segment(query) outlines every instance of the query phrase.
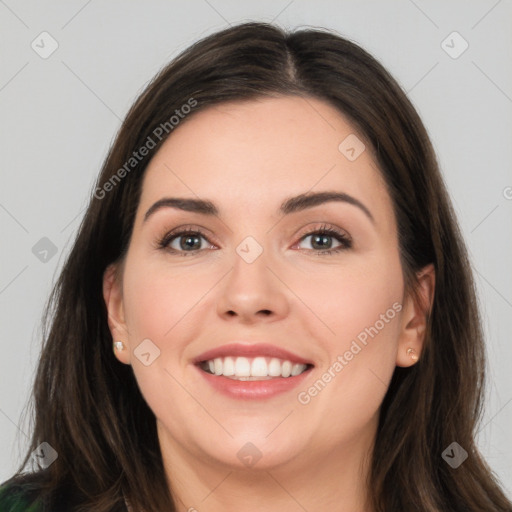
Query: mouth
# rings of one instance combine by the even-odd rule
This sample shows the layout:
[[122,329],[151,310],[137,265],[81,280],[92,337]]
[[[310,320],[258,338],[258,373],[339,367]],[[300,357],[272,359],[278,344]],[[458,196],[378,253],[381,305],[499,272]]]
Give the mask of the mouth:
[[241,356],[237,357],[226,356],[228,357],[220,357],[200,362],[199,366],[203,371],[213,375],[226,377],[233,380],[246,381],[256,381],[295,377],[300,375],[313,366],[311,364],[295,363],[289,360],[284,360],[279,358],[259,356],[251,358]]
[[273,345],[263,344],[250,345],[241,343],[232,343],[209,351],[196,358],[193,362],[195,366],[207,383],[216,390],[232,398],[245,399],[268,398],[291,390],[304,380],[314,367],[313,363],[290,352]]

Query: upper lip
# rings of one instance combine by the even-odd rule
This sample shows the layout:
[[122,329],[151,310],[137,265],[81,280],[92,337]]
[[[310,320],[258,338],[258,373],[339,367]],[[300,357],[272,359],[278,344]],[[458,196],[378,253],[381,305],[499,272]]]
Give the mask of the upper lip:
[[255,357],[260,356],[277,358],[299,364],[314,365],[311,361],[305,359],[287,350],[271,344],[260,343],[254,344],[245,344],[238,342],[233,342],[209,350],[194,358],[193,362],[196,364],[206,361],[230,356],[237,357]]

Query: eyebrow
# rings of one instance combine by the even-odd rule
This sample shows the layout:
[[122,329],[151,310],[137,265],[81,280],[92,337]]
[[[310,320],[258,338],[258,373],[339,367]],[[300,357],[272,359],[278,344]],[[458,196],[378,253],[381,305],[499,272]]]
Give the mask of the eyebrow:
[[[280,206],[279,211],[280,215],[286,215],[304,210],[329,202],[343,202],[354,206],[358,208],[375,224],[375,219],[370,211],[362,202],[350,195],[345,193],[333,191],[323,191],[325,192],[307,193],[286,199]],[[206,200],[189,198],[169,197],[165,197],[154,203],[147,211],[144,217],[143,222],[147,221],[149,217],[162,208],[171,208],[211,216],[215,216],[219,215],[219,210],[212,201]]]

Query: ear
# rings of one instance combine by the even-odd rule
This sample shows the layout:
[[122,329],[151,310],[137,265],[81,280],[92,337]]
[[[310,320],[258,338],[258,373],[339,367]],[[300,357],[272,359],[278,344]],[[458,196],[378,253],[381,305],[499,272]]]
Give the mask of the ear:
[[417,276],[418,285],[416,294],[411,293],[405,298],[401,322],[401,329],[399,338],[398,349],[396,364],[401,367],[409,367],[416,363],[421,356],[424,343],[427,324],[429,315],[432,308],[435,288],[435,270],[433,264],[429,264],[420,271]]
[[130,364],[130,349],[128,341],[128,330],[125,322],[121,280],[119,276],[118,267],[116,264],[111,264],[105,271],[103,277],[103,295],[108,314],[108,324],[112,336],[113,342],[122,341],[125,347],[124,351],[113,348],[114,353],[118,360],[126,364]]

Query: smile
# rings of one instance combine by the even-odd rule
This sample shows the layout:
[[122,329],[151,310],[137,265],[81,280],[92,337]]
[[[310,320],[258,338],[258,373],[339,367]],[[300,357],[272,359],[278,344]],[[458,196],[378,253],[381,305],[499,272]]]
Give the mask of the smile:
[[204,371],[213,375],[227,377],[234,380],[247,381],[268,380],[282,378],[294,377],[299,375],[306,371],[309,365],[289,361],[274,357],[269,357],[259,356],[251,358],[247,357],[236,357],[229,356],[225,357],[219,357],[201,362],[199,367]]

